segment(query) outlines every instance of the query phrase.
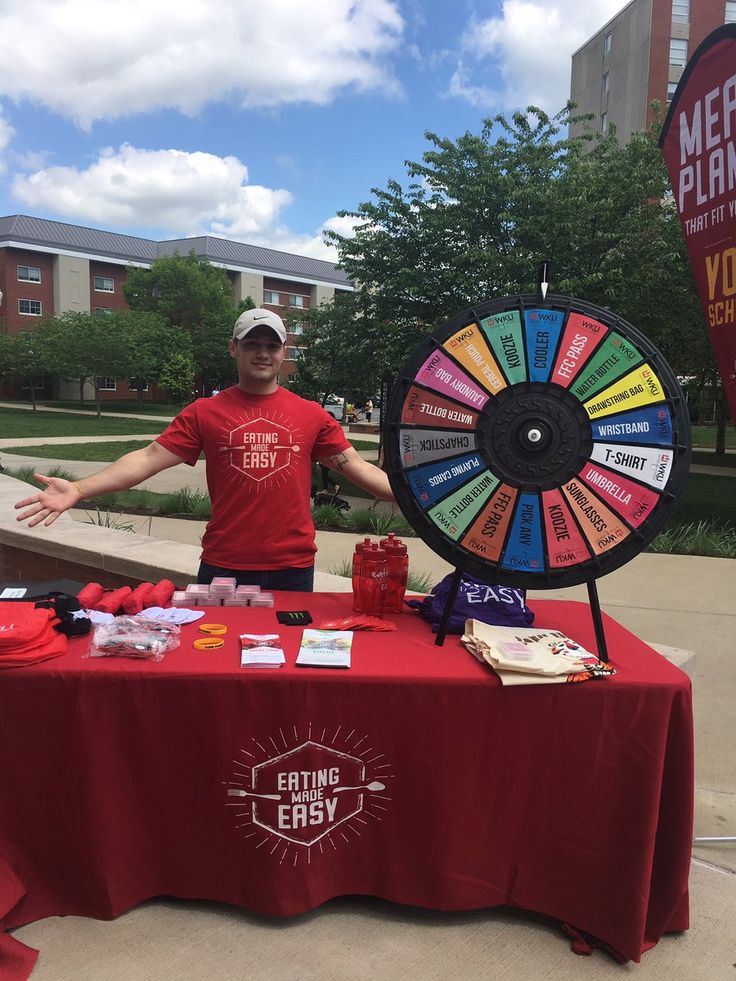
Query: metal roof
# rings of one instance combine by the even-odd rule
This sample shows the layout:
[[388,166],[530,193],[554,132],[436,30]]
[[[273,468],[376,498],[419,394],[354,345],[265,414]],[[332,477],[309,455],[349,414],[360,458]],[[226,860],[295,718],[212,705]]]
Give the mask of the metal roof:
[[338,269],[330,262],[212,236],[206,236],[158,241],[23,215],[0,216],[0,239],[11,239],[16,242],[56,250],[90,253],[101,257],[140,263],[151,263],[155,258],[172,256],[177,253],[187,255],[193,250],[195,254],[216,263],[239,266],[282,278],[295,277],[312,281],[320,280],[344,288],[350,288],[352,282],[344,271]]

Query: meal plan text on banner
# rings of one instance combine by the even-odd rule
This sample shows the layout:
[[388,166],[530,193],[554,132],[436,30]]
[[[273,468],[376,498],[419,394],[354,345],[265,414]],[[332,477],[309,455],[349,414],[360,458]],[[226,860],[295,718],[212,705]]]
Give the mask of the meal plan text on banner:
[[688,248],[689,255],[731,412],[732,419],[736,422],[736,24],[727,24],[713,32],[703,41],[689,61],[675,94],[663,127],[660,142]]

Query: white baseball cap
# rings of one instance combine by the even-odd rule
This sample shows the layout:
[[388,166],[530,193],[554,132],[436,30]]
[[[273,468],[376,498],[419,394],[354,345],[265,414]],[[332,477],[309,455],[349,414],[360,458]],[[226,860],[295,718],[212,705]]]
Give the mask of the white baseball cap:
[[280,316],[273,312],[262,308],[256,308],[243,312],[235,323],[233,331],[233,339],[239,340],[245,337],[250,331],[259,326],[266,326],[273,330],[279,338],[282,344],[286,343],[287,335],[285,326]]

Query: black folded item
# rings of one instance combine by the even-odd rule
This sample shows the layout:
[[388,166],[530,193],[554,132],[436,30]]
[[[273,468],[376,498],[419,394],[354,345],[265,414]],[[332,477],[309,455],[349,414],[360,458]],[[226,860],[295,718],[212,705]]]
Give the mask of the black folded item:
[[50,608],[54,610],[59,622],[53,628],[67,636],[80,636],[88,634],[91,628],[91,622],[87,616],[75,617],[74,614],[82,609],[81,605],[76,597],[63,592],[53,591],[43,597],[27,601],[33,603],[35,608]]
[[285,625],[304,626],[312,623],[312,618],[308,611],[278,611],[276,615],[279,623]]

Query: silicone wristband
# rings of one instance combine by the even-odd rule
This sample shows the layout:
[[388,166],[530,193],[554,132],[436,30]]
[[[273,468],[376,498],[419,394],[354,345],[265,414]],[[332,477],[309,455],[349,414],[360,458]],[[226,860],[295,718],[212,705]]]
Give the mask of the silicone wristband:
[[212,623],[205,623],[200,625],[199,626],[199,631],[209,635],[223,635],[227,633],[227,626],[222,624]]
[[224,647],[224,640],[216,637],[206,637],[197,639],[193,642],[193,646],[198,650],[203,650],[207,651]]

